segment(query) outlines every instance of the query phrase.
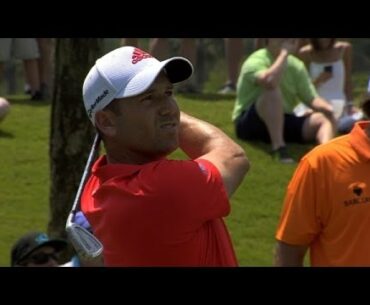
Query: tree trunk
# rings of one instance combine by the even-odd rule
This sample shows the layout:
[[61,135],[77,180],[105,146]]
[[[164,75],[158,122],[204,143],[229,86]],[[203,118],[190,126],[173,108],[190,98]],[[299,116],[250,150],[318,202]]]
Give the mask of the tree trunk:
[[76,194],[94,137],[95,131],[87,116],[82,99],[82,87],[84,79],[97,58],[102,55],[103,39],[57,39],[55,54],[55,72],[51,119],[50,148],[51,185],[50,194],[50,214],[48,228],[48,232],[51,236],[66,237],[65,230],[65,223]]

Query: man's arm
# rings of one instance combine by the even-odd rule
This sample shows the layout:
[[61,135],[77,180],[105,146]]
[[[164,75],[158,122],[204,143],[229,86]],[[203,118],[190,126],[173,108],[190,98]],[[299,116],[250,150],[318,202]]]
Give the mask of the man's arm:
[[259,85],[268,89],[272,89],[276,88],[279,84],[284,70],[286,65],[287,58],[290,53],[294,53],[296,51],[298,44],[297,40],[291,39],[293,40],[288,40],[282,44],[280,52],[271,67],[266,70],[258,75],[256,81]]
[[230,198],[233,193],[241,183],[246,173],[249,169],[249,162],[242,147],[237,144],[218,128],[210,124],[190,116],[182,112],[181,114],[179,140],[180,140],[180,147],[187,155],[193,159],[200,158],[208,160],[215,165],[221,174],[228,197]]
[[286,64],[286,60],[289,54],[287,50],[283,49],[282,49],[280,53],[277,57],[275,61],[270,68],[259,74],[256,79],[256,83],[259,85],[268,89],[272,89],[277,87],[279,83]]
[[275,266],[282,267],[303,267],[304,258],[308,248],[308,246],[290,245],[281,241],[277,241],[276,247],[275,250],[275,263],[274,261]]
[[322,98],[318,96],[319,97],[314,98],[311,103],[311,106],[315,111],[322,112],[328,119],[333,120],[334,120],[334,116],[333,107],[329,102]]

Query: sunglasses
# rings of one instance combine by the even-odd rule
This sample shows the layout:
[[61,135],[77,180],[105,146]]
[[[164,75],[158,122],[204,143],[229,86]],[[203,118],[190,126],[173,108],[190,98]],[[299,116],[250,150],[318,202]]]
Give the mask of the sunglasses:
[[52,259],[56,261],[58,260],[58,256],[57,253],[53,252],[54,253],[49,253],[39,252],[39,253],[32,255],[31,256],[26,258],[25,260],[20,263],[20,265],[26,265],[30,263],[36,264],[37,265],[41,265],[46,263],[49,262],[50,259]]

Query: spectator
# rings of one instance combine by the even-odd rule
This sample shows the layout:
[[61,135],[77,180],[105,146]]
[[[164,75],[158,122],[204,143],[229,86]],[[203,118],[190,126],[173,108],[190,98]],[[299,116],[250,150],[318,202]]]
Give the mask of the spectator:
[[[249,166],[243,149],[217,128],[180,111],[173,94],[173,84],[189,79],[193,71],[191,63],[186,58],[174,57],[161,62],[142,50],[132,47],[121,47],[98,59],[86,77],[83,87],[84,104],[89,117],[104,142],[106,153],[95,162],[81,198],[81,208],[92,226],[94,233],[104,246],[104,262],[106,266],[237,266],[237,261],[228,231],[222,218],[230,213],[229,199],[241,182]],[[188,155],[191,160],[169,160],[167,156],[179,147]]]
[[[236,93],[236,84],[240,70],[240,66],[243,56],[243,38],[224,38],[225,46],[225,51],[227,67],[227,74],[228,78],[226,82],[222,88],[219,92],[221,94],[232,94]],[[267,42],[267,38],[255,38],[253,44],[255,50],[265,47]],[[307,39],[299,38],[299,46],[301,46],[305,43]]]
[[67,242],[63,240],[59,239],[50,239],[47,234],[40,232],[31,232],[21,237],[13,246],[11,252],[11,267],[59,267],[58,261],[60,253],[67,248]]
[[[276,235],[277,242],[275,260],[275,266],[302,266],[307,250],[310,250],[310,266],[370,266],[370,228],[369,224],[370,210],[370,175],[370,121],[357,122],[349,134],[335,139],[310,151],[300,162],[288,186],[281,216]],[[365,100],[362,107],[367,116],[370,117],[370,94]]]
[[227,76],[228,78],[222,89],[218,92],[221,94],[232,94],[236,93],[236,83],[238,76],[240,68],[241,61],[243,57],[243,38],[224,38],[225,44],[225,51],[227,67]]
[[4,76],[3,75],[3,70],[4,62],[9,61],[12,56],[13,56],[17,59],[23,60],[26,78],[29,83],[30,87],[31,100],[42,100],[43,98],[40,89],[40,83],[37,58],[39,58],[39,52],[37,43],[35,38],[0,38],[0,77]]
[[[41,95],[43,99],[50,98],[52,86],[52,77],[53,63],[52,65],[53,58],[53,54],[54,42],[52,38],[37,38],[37,42],[40,54],[40,56],[37,61],[38,65],[38,70],[40,82],[40,89]],[[28,84],[30,83],[28,79],[26,79],[25,88],[25,94],[31,94],[31,86]]]
[[[265,48],[267,46],[268,38],[255,38],[254,41],[254,49],[257,50],[261,48]],[[296,50],[297,51],[299,51],[301,47],[302,47],[308,43],[308,38],[295,38],[299,41],[297,42],[298,46]],[[296,55],[296,52],[293,54]]]
[[53,64],[52,66],[53,54],[54,42],[52,38],[37,38],[37,41],[40,53],[40,57],[38,60],[38,67],[40,83],[40,89],[42,98],[50,98],[52,85],[52,76]]
[[[318,95],[309,77],[302,61],[290,54],[296,51],[298,41],[296,39],[268,38],[267,47],[256,51],[247,58],[242,67],[237,86],[237,96],[232,118],[235,124],[237,137],[244,140],[261,140],[271,144],[273,157],[283,163],[293,163],[294,161],[286,150],[286,142],[295,142],[302,143],[316,140],[319,143],[325,143],[333,137],[335,130],[335,124],[333,116],[333,107]],[[315,111],[304,117],[298,117],[292,113],[294,108],[298,103],[300,99]]]
[[2,78],[5,80],[7,89],[6,92],[8,95],[17,93],[17,83],[16,66],[16,62],[17,61],[12,58],[10,58],[10,59],[4,62],[3,65],[2,70],[3,70],[2,74]]
[[[299,55],[305,63],[313,82],[317,89],[319,95],[327,100],[334,108],[334,114],[337,121],[338,129],[339,133],[348,133],[358,119],[362,118],[362,114],[353,104],[353,98],[351,77],[352,71],[352,47],[349,42],[337,41],[336,38],[311,38],[309,44],[300,49]],[[301,103],[294,110],[297,115],[302,115],[311,110]],[[350,125],[348,119],[352,120]]]

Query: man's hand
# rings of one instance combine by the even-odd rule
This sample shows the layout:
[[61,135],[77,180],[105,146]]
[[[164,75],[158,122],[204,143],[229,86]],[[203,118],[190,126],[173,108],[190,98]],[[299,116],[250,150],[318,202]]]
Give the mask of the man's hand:
[[316,111],[323,113],[328,119],[334,122],[335,121],[334,114],[334,109],[332,105],[327,101],[324,99],[320,97],[316,97],[312,102],[311,104],[311,108],[312,108]]

